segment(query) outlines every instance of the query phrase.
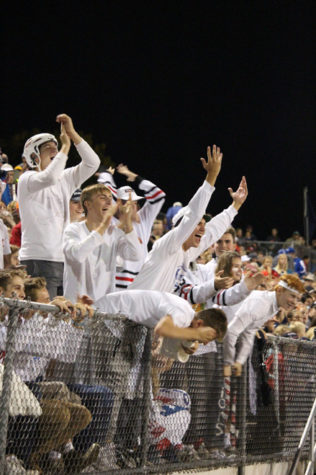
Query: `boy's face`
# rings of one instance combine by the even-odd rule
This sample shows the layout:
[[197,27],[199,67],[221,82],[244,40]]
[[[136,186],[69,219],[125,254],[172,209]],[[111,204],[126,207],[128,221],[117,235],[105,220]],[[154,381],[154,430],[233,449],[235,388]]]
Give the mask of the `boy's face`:
[[25,299],[24,286],[24,282],[22,278],[18,276],[14,276],[11,280],[10,282],[4,290],[4,297],[9,298],[10,298],[14,297],[22,300]]

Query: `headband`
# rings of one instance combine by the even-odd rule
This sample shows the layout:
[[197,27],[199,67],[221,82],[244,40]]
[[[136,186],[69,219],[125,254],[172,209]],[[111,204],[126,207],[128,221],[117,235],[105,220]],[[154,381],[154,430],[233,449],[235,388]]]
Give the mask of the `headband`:
[[280,286],[298,295],[301,295],[301,293],[297,290],[290,287],[285,281],[281,280],[277,285],[278,286]]

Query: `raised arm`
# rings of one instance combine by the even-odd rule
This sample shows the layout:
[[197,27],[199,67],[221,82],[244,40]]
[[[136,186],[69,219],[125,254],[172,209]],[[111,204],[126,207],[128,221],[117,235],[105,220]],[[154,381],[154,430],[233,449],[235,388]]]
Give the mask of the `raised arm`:
[[77,188],[92,175],[96,172],[100,164],[100,160],[96,153],[92,149],[86,141],[85,142],[75,129],[71,117],[66,114],[59,114],[56,119],[57,122],[63,125],[68,136],[72,141],[76,147],[79,154],[82,160],[80,164],[75,167],[65,170],[64,174],[67,174],[69,178],[72,177],[70,188]]

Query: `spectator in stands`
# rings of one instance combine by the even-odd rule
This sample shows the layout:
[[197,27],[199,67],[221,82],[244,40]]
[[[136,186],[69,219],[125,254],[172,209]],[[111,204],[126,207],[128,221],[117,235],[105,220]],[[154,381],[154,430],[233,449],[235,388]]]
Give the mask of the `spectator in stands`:
[[[20,319],[22,323],[17,330],[14,364],[14,370],[30,388],[39,400],[42,410],[42,414],[38,421],[29,422],[28,440],[26,445],[32,452],[29,462],[29,467],[39,471],[49,469],[46,465],[49,460],[42,456],[53,450],[60,450],[64,452],[63,460],[65,464],[64,473],[81,470],[92,463],[98,457],[98,447],[93,446],[88,453],[84,454],[75,453],[70,440],[91,422],[91,413],[80,404],[45,396],[43,388],[40,383],[35,382],[39,376],[43,377],[47,365],[49,361],[48,356],[63,359],[62,352],[69,353],[68,357],[73,358],[71,347],[74,340],[74,332],[80,332],[73,327],[73,333],[66,337],[68,325],[62,321],[58,323],[60,335],[55,325],[44,324],[44,319],[48,316],[43,317],[37,313],[32,312],[31,315],[20,314]],[[29,279],[26,283],[26,295],[24,286],[25,272],[17,270],[0,273],[0,289],[4,297],[24,300],[25,296],[41,303],[49,303],[49,297],[44,278],[38,278]],[[18,441],[21,427],[17,421],[9,439],[10,447],[12,443],[11,436],[15,439],[17,453],[27,449],[22,445],[20,449]],[[51,304],[59,306],[62,311],[70,312],[67,305],[60,299],[56,299]],[[81,311],[84,306],[80,305]],[[2,338],[4,333],[2,327]],[[35,360],[33,354],[37,355]],[[23,460],[27,462],[27,458]]]
[[[65,228],[63,249],[65,254],[64,293],[69,300],[76,302],[79,295],[87,294],[95,301],[115,289],[115,281],[116,261],[117,257],[136,261],[142,259],[142,248],[135,231],[132,220],[133,209],[131,199],[122,205],[120,199],[117,205],[112,205],[112,193],[105,185],[97,184],[85,188],[82,193],[81,200],[85,215],[85,221],[71,223]],[[112,216],[119,210],[120,221],[118,226],[111,224]]]
[[[178,266],[182,265],[186,259],[187,265],[197,257],[213,243],[211,239],[216,240],[217,225],[211,225],[208,235],[203,237],[205,230],[205,223],[200,221],[205,213],[205,209],[214,190],[214,185],[221,168],[222,155],[219,148],[213,145],[213,157],[209,146],[207,150],[208,161],[202,160],[203,166],[207,173],[206,180],[193,197],[187,207],[181,209],[178,215],[174,216],[174,223],[179,224],[175,228],[156,241],[143,266],[140,272],[132,284],[131,288],[142,288],[146,289],[167,291],[171,292],[173,289],[175,277]],[[233,204],[237,207],[231,206],[228,210],[224,211],[219,219],[220,223],[219,227],[226,223],[230,224],[235,215],[239,205],[234,200]],[[239,189],[245,192],[246,183],[244,178]],[[230,188],[230,193],[233,193]]]
[[[129,193],[132,193],[133,221],[133,226],[143,249],[143,257],[137,261],[133,261],[125,259],[118,262],[115,280],[117,289],[125,289],[132,283],[142,267],[148,252],[147,246],[150,239],[151,231],[154,221],[161,209],[165,200],[165,193],[156,185],[150,181],[133,172],[124,164],[119,164],[116,169],[118,173],[124,175],[129,183],[133,183],[138,186],[139,192],[145,196],[137,195],[131,186],[124,186],[118,189],[117,188],[113,178],[115,168],[110,168],[108,172],[99,174],[98,182],[103,183],[111,189],[114,199],[118,198],[125,202],[129,197]],[[139,202],[145,197],[145,204],[139,208]]]
[[172,229],[173,225],[172,220],[173,218],[183,206],[181,202],[177,201],[178,202],[174,202],[172,206],[168,208],[166,215],[167,223],[167,230],[168,230]]
[[[230,376],[233,371],[236,376],[240,376],[242,371],[242,366],[246,361],[252,347],[255,333],[268,319],[273,317],[278,311],[281,306],[286,310],[290,310],[294,308],[300,296],[304,291],[303,284],[297,276],[293,275],[283,275],[276,287],[275,291],[255,291],[246,299],[237,312],[234,318],[229,324],[227,335],[224,340],[224,372],[225,376]],[[235,347],[238,336],[240,339],[240,346],[237,353]]]
[[70,222],[76,222],[81,221],[84,219],[84,215],[83,208],[81,202],[81,198],[82,190],[80,189],[76,189],[78,190],[75,190],[70,199],[69,205],[70,211]]
[[4,202],[6,206],[12,201],[16,199],[16,195],[15,184],[13,184],[14,178],[14,174],[13,167],[9,164],[7,163],[1,166],[1,171],[4,175],[3,176],[2,181],[5,185],[5,187],[3,187],[1,200]]
[[288,260],[287,255],[286,253],[282,253],[278,255],[277,264],[273,269],[274,272],[277,277],[288,273],[292,273],[288,268]]
[[286,239],[285,243],[287,246],[291,246],[291,247],[304,245],[305,241],[303,237],[300,235],[299,231],[294,231],[290,237]]
[[282,241],[281,237],[280,237],[278,229],[275,227],[274,226],[271,230],[271,233],[266,237],[266,241],[278,242]]
[[[61,149],[58,153],[57,140],[53,135],[45,133],[33,136],[25,144],[23,154],[27,162],[29,170],[23,173],[19,180],[18,194],[22,227],[22,240],[20,254],[21,264],[26,265],[28,273],[32,276],[42,276],[46,278],[48,290],[52,299],[57,294],[62,295],[63,273],[63,263],[62,238],[64,230],[69,221],[69,201],[73,192],[96,171],[100,162],[98,157],[87,143],[82,139],[73,126],[72,120],[67,114],[59,114],[56,119],[61,125],[61,133],[60,138],[62,145]],[[72,140],[82,160],[80,164],[64,170]]]
[[15,225],[15,227],[14,225],[11,231],[10,242],[11,245],[15,245],[19,247],[20,249],[21,245],[21,233],[22,235],[21,228],[21,221]]

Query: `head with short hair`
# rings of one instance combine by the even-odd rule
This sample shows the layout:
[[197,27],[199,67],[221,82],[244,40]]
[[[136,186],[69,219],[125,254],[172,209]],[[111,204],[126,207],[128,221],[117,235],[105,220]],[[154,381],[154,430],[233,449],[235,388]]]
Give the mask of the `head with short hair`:
[[218,240],[215,245],[215,252],[217,257],[219,257],[223,252],[230,251],[234,251],[236,247],[236,232],[235,230],[231,225]]
[[204,326],[213,328],[217,331],[217,335],[216,340],[221,341],[224,337],[227,330],[227,319],[225,313],[221,309],[215,308],[210,308],[197,312],[194,317],[195,322],[202,319]]
[[112,194],[109,188],[107,187],[103,184],[95,184],[87,187],[82,190],[81,198],[81,202],[84,212],[85,216],[87,216],[88,212],[87,205],[86,207],[86,202],[91,202],[93,198],[97,195],[104,195],[111,196],[111,200],[112,198]]
[[276,293],[276,297],[278,306],[283,308],[286,310],[293,310],[298,302],[299,299],[302,293],[304,293],[304,286],[300,279],[296,275],[290,274],[284,274],[280,279],[278,283],[275,288]]
[[31,301],[43,303],[47,303],[50,301],[47,289],[47,283],[45,277],[33,277],[25,280],[24,284],[25,286],[25,292],[26,298],[31,300]]
[[4,297],[11,298],[25,299],[24,286],[24,282],[26,277],[26,273],[22,270],[12,269],[14,270],[6,270],[0,271],[0,289],[2,292]]

